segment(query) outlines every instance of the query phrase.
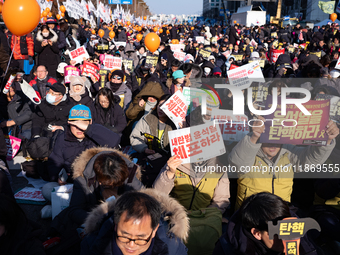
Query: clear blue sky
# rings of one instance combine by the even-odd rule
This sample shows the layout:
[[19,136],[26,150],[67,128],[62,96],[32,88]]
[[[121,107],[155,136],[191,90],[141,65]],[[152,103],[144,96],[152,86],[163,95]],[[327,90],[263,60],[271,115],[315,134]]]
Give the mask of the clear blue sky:
[[150,11],[153,13],[158,14],[172,14],[176,15],[185,14],[193,14],[202,13],[203,7],[203,0],[144,0],[148,5],[150,7]]

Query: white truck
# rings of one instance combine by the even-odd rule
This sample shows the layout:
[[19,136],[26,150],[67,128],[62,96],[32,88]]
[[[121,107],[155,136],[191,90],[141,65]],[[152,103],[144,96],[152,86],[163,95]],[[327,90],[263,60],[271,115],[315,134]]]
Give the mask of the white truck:
[[261,7],[256,7],[256,10],[252,8],[252,5],[248,6],[238,8],[237,12],[232,14],[231,19],[231,25],[237,24],[244,25],[248,27],[255,26],[261,26],[265,24],[266,24],[266,11],[262,11]]

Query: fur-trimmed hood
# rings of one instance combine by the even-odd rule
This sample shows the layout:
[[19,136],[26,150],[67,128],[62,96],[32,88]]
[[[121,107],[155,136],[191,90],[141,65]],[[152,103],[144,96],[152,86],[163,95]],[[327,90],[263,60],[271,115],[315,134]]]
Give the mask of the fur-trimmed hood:
[[[58,40],[58,36],[56,32],[54,30],[50,29],[49,30],[51,36],[51,34],[54,35],[50,38],[49,39],[54,43],[56,43]],[[37,34],[36,40],[40,42],[42,42],[44,39],[42,35],[42,32],[39,30]]]
[[[187,240],[189,232],[189,219],[186,211],[184,207],[180,205],[178,201],[170,197],[166,194],[152,189],[146,189],[141,191],[140,191],[155,198],[162,206],[162,210],[164,215],[169,215],[169,227],[170,227],[168,231],[185,242]],[[100,229],[103,219],[108,213],[113,211],[116,200],[112,201],[106,202],[97,207],[90,213],[85,222],[85,232],[88,234]]]
[[[74,161],[72,165],[73,173],[73,179],[75,179],[79,177],[84,177],[84,172],[88,164],[93,157],[102,152],[114,152],[116,153],[124,159],[128,167],[133,167],[134,164],[129,156],[125,154],[118,150],[110,148],[104,147],[94,147],[96,148],[91,148],[86,150],[79,155]],[[141,174],[141,168],[138,166],[136,173],[136,178],[140,180]]]

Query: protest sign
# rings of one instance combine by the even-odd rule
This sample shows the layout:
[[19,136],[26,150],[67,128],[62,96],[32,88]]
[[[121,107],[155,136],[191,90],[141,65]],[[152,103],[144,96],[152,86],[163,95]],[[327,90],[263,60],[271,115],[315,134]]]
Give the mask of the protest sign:
[[321,57],[321,51],[317,51],[319,52],[310,52],[310,54],[315,55],[320,59]]
[[295,47],[290,45],[289,47],[288,45],[288,52],[290,53],[294,53],[295,49]]
[[232,56],[234,56],[236,61],[242,61],[243,58],[243,54],[232,54]]
[[255,82],[251,84],[252,92],[252,99],[254,106],[260,107],[263,108],[265,107],[265,103],[267,99],[268,94],[268,90],[269,84],[267,83],[261,83]]
[[103,88],[104,88],[107,81],[107,75],[109,72],[109,70],[101,69],[99,70],[100,80],[100,87]]
[[170,47],[171,51],[176,52],[180,52],[185,49],[185,45],[183,44],[170,44]]
[[253,38],[250,42],[250,45],[254,47],[258,44],[256,42]]
[[186,100],[181,91],[178,91],[170,97],[161,107],[161,108],[165,114],[169,117],[176,126],[177,128],[181,128],[180,127],[178,123],[182,123],[186,116],[188,106],[187,108]]
[[109,49],[109,45],[105,44],[99,44],[101,45],[97,45],[97,50],[100,51],[100,50],[105,51]]
[[[202,98],[205,97],[206,99],[206,106],[207,114],[211,114],[213,108],[218,108],[219,106],[219,101],[216,95],[210,90],[204,90],[199,88],[185,87],[183,89],[183,95],[185,99],[188,109],[187,113],[189,113],[195,109],[197,107],[202,104]],[[213,98],[210,96],[211,94]]]
[[244,89],[248,88],[251,84],[251,83],[255,81],[260,82],[265,82],[260,66],[258,61],[254,61],[254,62],[247,64],[235,69],[227,71],[228,78],[231,85],[243,88]]
[[329,116],[330,114],[330,119],[337,123],[340,123],[340,97],[335,96],[331,95],[323,94],[317,94],[315,100],[319,101],[322,100],[330,100],[330,111]]
[[227,59],[230,55],[230,51],[226,51],[221,54],[224,55]]
[[258,61],[261,68],[264,68],[265,64],[265,59],[259,59],[255,60],[249,60],[248,63],[251,63],[255,61]]
[[234,115],[232,110],[227,110],[213,109],[212,111],[211,120],[214,120],[215,125],[219,125],[223,139],[223,140],[228,141],[239,141],[241,140],[249,133],[248,118],[246,115]]
[[202,36],[196,36],[195,38],[198,44],[199,43],[200,45],[200,43],[204,43],[204,37]]
[[89,55],[84,46],[81,47],[76,49],[72,51],[71,51],[69,55],[71,60],[75,60],[77,64],[78,63],[82,63],[85,57],[85,59],[88,59],[89,57]]
[[205,59],[209,59],[207,58],[211,55],[211,51],[207,49],[200,49],[198,53],[200,54],[198,55],[200,55]]
[[117,49],[121,46],[123,46],[125,49],[126,45],[126,42],[114,42],[115,46],[116,44]]
[[271,37],[276,38],[277,36],[277,32],[272,32],[271,35]]
[[270,49],[269,56],[269,61],[272,63],[276,63],[277,60],[280,55],[285,53],[285,49],[280,49],[282,50],[276,49]]
[[69,77],[72,76],[80,76],[80,71],[77,67],[69,65],[64,68],[64,83],[67,84],[65,83],[70,83]]
[[121,69],[122,65],[122,58],[120,57],[115,57],[111,55],[105,54],[105,57],[103,62],[104,68],[104,69],[109,70],[117,69]]
[[27,200],[40,202],[44,202],[45,200],[43,196],[42,195],[42,191],[39,189],[31,187],[26,187],[14,194],[15,199],[22,200]]
[[175,52],[174,52],[173,56],[180,61],[183,61],[186,55],[186,53],[185,52],[181,52],[177,51]]
[[123,59],[122,62],[124,66],[125,70],[126,70],[131,73],[133,72],[134,68],[134,63],[133,59]]
[[[311,100],[303,105],[312,115],[304,115],[296,105],[290,104],[287,105],[285,116],[281,115],[281,97],[278,97],[278,103],[276,111],[265,118],[274,121],[265,121],[265,133],[262,134],[260,138],[260,143],[292,144],[299,145],[326,145],[328,138],[326,131],[326,126],[329,121],[329,116],[330,104],[329,100],[325,101],[319,101]],[[268,96],[265,109],[270,109],[272,106],[272,100],[271,96]]]
[[336,69],[340,70],[340,57],[337,61],[336,66],[335,64],[335,69]]
[[16,155],[18,152],[20,148],[21,143],[21,139],[18,138],[10,135],[4,135],[7,149],[6,160],[9,161],[13,160],[13,159]]
[[95,77],[95,78],[97,82],[100,78],[99,71],[99,67],[96,65],[87,61],[84,61],[84,63],[82,67],[82,75],[84,76],[91,77],[91,76]]
[[226,151],[220,130],[216,124],[215,127],[213,122],[209,122],[204,124],[187,128],[176,130],[171,131],[168,133],[170,142],[171,154],[172,156],[176,155],[183,160],[183,164],[188,163],[193,163],[203,161],[224,154]]
[[152,55],[147,55],[146,57],[145,66],[146,68],[150,68],[155,67],[157,66],[158,58],[158,56]]

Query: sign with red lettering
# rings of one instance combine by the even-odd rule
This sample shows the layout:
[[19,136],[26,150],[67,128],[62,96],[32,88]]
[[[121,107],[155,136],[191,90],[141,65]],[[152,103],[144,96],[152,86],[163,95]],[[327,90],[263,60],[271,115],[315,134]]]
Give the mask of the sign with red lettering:
[[25,187],[19,191],[14,195],[15,199],[22,200],[26,200],[42,202],[46,200],[44,198],[42,195],[42,191],[39,189],[31,187]]
[[105,55],[105,58],[103,62],[104,68],[104,69],[109,70],[117,69],[121,69],[122,65],[122,58],[120,57],[115,57],[111,55]]
[[176,155],[183,160],[183,164],[188,163],[193,163],[203,161],[212,158],[216,157],[225,153],[226,151],[223,140],[220,130],[213,122],[209,122],[204,124],[187,128],[175,130],[168,132],[170,142],[171,154],[172,156]]
[[223,139],[223,140],[228,141],[239,141],[241,140],[249,133],[248,118],[246,115],[234,115],[232,110],[231,110],[212,109],[212,121],[214,121],[215,125],[219,125]]
[[185,52],[177,51],[175,52],[174,52],[173,56],[180,61],[183,61],[186,55]]
[[258,61],[254,61],[254,62],[247,64],[232,70],[229,70],[227,73],[229,80],[230,84],[234,86],[241,87],[244,89],[250,87],[252,82],[265,82],[265,80]]
[[277,60],[280,55],[285,53],[285,49],[277,50],[279,49],[270,49],[269,57],[269,61],[272,63],[276,63]]
[[80,76],[80,71],[77,67],[69,65],[64,68],[64,83],[67,84],[65,83],[70,83],[69,77],[72,76]]
[[186,116],[187,111],[188,107],[186,103],[186,99],[185,98],[181,91],[178,91],[170,97],[161,107],[161,108],[165,114],[169,117],[176,126],[178,128],[179,128],[179,124],[177,123],[182,123]]
[[184,50],[185,46],[184,44],[170,44],[170,49],[174,52],[182,52],[180,51]]
[[76,49],[72,51],[71,51],[69,55],[71,60],[75,60],[77,64],[78,63],[82,63],[85,57],[85,59],[88,59],[89,57],[89,55],[84,46],[81,47]]
[[99,71],[99,67],[96,65],[87,61],[84,61],[84,63],[82,67],[82,75],[85,76],[89,77],[94,76],[97,82],[100,78]]

